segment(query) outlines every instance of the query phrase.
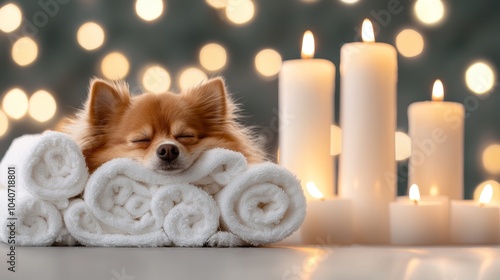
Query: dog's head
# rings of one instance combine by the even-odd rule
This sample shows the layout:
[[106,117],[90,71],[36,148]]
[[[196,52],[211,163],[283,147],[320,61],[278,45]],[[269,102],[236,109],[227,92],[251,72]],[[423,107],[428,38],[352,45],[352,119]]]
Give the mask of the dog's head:
[[86,127],[86,135],[82,145],[82,149],[90,170],[94,170],[105,162],[117,157],[128,157],[140,162],[151,169],[171,173],[179,172],[189,167],[199,156],[205,150],[216,147],[221,147],[238,150],[239,140],[231,130],[233,121],[233,104],[227,95],[223,79],[217,78],[179,94],[169,93],[157,94],[147,93],[131,97],[125,84],[111,83],[97,79],[92,81],[86,108],[78,117],[85,119]]

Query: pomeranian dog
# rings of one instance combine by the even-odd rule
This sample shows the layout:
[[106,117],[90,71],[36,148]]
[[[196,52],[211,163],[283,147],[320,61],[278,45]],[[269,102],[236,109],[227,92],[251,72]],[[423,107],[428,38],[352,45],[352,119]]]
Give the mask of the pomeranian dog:
[[224,148],[242,153],[251,164],[264,160],[264,154],[251,135],[251,131],[238,123],[238,108],[227,93],[224,81],[220,78],[214,78],[196,87],[178,94],[168,92],[161,94],[145,93],[132,97],[125,82],[110,82],[99,79],[93,79],[90,84],[89,95],[84,107],[73,118],[69,118],[61,129],[79,144],[91,173],[104,163],[113,159],[124,157],[134,159],[150,169],[171,174],[180,172],[190,167],[203,152],[212,148]]

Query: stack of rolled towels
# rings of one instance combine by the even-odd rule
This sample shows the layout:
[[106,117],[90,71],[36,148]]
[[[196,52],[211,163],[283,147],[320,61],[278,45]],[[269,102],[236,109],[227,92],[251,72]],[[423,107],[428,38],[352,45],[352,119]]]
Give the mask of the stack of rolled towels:
[[[300,183],[290,171],[273,163],[248,165],[243,154],[219,148],[205,151],[191,167],[178,174],[168,175],[153,171],[130,159],[124,158],[115,159],[104,164],[89,176],[83,155],[76,143],[62,133],[48,131],[43,134],[22,136],[13,141],[0,164],[0,240],[6,243],[15,234],[16,245],[33,246],[65,245],[158,247],[163,246],[236,246],[260,245],[278,242],[286,238],[299,228],[305,216],[306,202]],[[15,186],[9,186],[7,169],[15,168]],[[7,203],[14,195],[15,199],[11,212]],[[8,226],[13,220],[16,225],[13,229]]]

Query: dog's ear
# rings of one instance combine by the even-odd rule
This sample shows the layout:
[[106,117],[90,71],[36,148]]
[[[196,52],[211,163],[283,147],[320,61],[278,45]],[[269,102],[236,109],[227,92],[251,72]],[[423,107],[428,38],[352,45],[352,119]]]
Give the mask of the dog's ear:
[[109,83],[100,79],[93,79],[90,84],[88,108],[89,118],[90,123],[95,126],[103,126],[109,123],[113,116],[128,105],[130,102],[130,96],[126,83]]
[[224,122],[229,114],[228,109],[230,101],[227,95],[224,80],[221,78],[213,78],[199,86],[189,90],[186,94],[189,99],[194,103],[194,110],[205,118],[205,120],[212,122],[214,124],[220,124]]

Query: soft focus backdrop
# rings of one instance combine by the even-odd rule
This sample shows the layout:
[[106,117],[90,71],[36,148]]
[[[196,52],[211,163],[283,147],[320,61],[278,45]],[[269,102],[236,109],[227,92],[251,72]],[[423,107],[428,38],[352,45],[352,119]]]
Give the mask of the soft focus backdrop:
[[[396,46],[399,53],[398,118],[397,149],[399,176],[399,195],[406,194],[406,168],[410,145],[407,135],[407,108],[412,102],[430,99],[433,80],[440,78],[445,86],[445,100],[463,103],[466,109],[465,132],[465,197],[470,198],[477,185],[488,179],[500,180],[500,98],[496,76],[500,63],[500,2],[495,0],[459,0],[451,1],[429,0],[216,0],[153,0],[125,1],[70,0],[6,1],[0,4],[0,95],[2,106],[0,113],[0,157],[13,139],[25,133],[38,133],[54,127],[65,116],[75,112],[86,98],[89,78],[95,76],[127,80],[134,95],[141,92],[179,91],[209,77],[221,75],[225,77],[230,90],[243,107],[246,124],[255,126],[271,158],[275,159],[278,143],[278,83],[277,76],[282,60],[299,58],[303,32],[309,29],[314,33],[316,41],[316,57],[333,61],[338,69],[340,48],[345,42],[360,41],[359,30],[364,18],[369,18],[375,23],[376,39]],[[339,124],[339,78],[337,73],[335,115],[332,124]]]

